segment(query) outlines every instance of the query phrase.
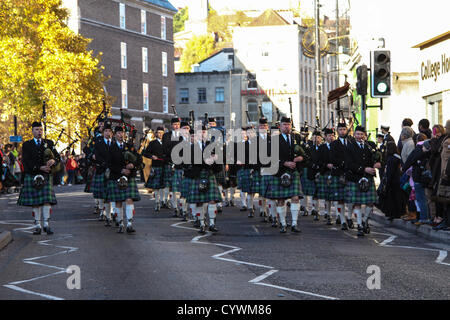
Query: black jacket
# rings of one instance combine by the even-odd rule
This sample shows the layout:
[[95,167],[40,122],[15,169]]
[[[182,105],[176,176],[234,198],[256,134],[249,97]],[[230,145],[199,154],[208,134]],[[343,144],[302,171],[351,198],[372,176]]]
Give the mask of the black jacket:
[[[130,151],[130,146],[124,143],[121,150],[115,140],[109,150],[110,154],[110,161],[109,165],[110,171],[110,180],[116,180],[120,178],[123,174],[121,172],[123,168],[124,170],[127,165],[125,161],[124,154],[125,151]],[[136,170],[130,170],[131,174],[127,177],[136,177]]]
[[114,139],[111,139],[111,144],[109,148],[103,139],[98,139],[96,142],[94,150],[95,160],[96,169],[96,173],[100,174],[104,173],[109,166],[110,162],[110,149],[114,142]]
[[357,182],[363,177],[374,177],[364,172],[366,167],[373,167],[375,163],[374,164],[372,153],[368,146],[364,144],[364,148],[362,150],[356,141],[355,141],[347,145],[347,152],[348,158],[346,162],[346,169],[347,167],[346,177],[348,181]]
[[[213,165],[209,165],[205,163],[203,156],[203,152],[204,148],[209,144],[205,143],[202,148],[200,146],[197,141],[190,145],[190,149],[191,147],[190,163],[184,164],[184,176],[192,179],[199,178],[200,174],[202,170],[206,170],[212,173]],[[195,155],[201,155],[201,163],[196,163]]]
[[152,166],[157,167],[161,167],[164,165],[165,161],[165,156],[164,147],[162,143],[160,143],[156,138],[149,143],[147,147],[143,152],[143,156],[147,157],[148,158],[152,158],[152,156],[156,156],[159,160],[152,160]]
[[[164,160],[167,162],[172,163],[171,157],[172,149],[179,143],[183,141],[183,137],[179,136],[177,141],[173,141],[172,138],[173,131],[169,131],[169,132],[164,133],[162,138],[162,142],[164,153]],[[179,168],[181,167],[176,167]]]
[[24,173],[33,175],[40,174],[47,174],[39,169],[41,166],[45,166],[46,164],[44,160],[44,151],[46,148],[45,143],[52,152],[54,156],[57,163],[61,161],[60,156],[56,149],[55,149],[53,141],[46,139],[41,139],[41,144],[39,148],[33,139],[23,142],[22,151],[23,156],[22,161],[24,168]]
[[[300,145],[301,138],[300,135],[291,133],[290,135],[290,143],[289,145],[282,133],[280,133],[278,138],[279,140],[279,167],[277,175],[278,177],[287,172],[291,172],[294,171],[284,166],[284,163],[294,161],[294,158],[298,156],[302,156],[306,161],[307,159],[306,153]],[[297,163],[297,166],[295,170],[301,170],[300,163]],[[298,150],[298,152],[295,151]]]
[[332,165],[332,160],[331,145],[329,150],[328,147],[326,143],[323,143],[319,148],[318,153],[320,172],[323,175],[327,174],[331,174],[333,172],[326,166],[331,163]]
[[346,146],[341,142],[339,138],[336,139],[336,140],[331,143],[331,160],[334,167],[333,171],[333,175],[338,176],[344,175],[346,171],[346,162],[348,162],[348,147],[351,143],[351,141],[347,139],[347,146]]
[[403,172],[406,172],[412,165],[412,177],[414,182],[422,183],[422,179],[421,177],[423,172],[427,169],[427,163],[430,156],[430,152],[423,152],[422,145],[417,145],[408,157],[406,161],[403,166]]

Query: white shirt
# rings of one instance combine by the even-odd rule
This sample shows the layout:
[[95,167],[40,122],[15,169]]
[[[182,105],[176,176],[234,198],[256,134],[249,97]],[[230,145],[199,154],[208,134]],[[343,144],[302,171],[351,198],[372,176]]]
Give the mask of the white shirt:
[[123,147],[123,142],[121,143],[118,141],[116,141],[117,144],[120,149],[124,148]]
[[347,142],[345,138],[343,138],[339,137],[340,140],[343,145],[346,146],[347,144]]
[[105,139],[104,137],[105,144],[107,145],[111,143],[111,140],[109,139]]
[[35,144],[38,145],[38,141],[41,145],[42,143],[42,139],[38,139],[34,138]]

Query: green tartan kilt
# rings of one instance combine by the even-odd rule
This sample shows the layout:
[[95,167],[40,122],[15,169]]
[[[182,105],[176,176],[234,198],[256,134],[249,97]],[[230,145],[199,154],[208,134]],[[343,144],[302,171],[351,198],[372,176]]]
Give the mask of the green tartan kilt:
[[155,173],[154,177],[151,177],[149,176],[145,185],[146,188],[155,189],[162,189],[166,186],[164,185],[163,172],[163,167],[152,167],[152,171],[153,169]]
[[262,194],[263,190],[262,189],[262,177],[259,170],[254,170],[252,175],[251,176],[251,182],[250,193],[257,194],[255,193]]
[[95,199],[106,199],[107,193],[107,183],[105,175],[105,173],[99,174],[96,173],[93,178],[91,186],[91,192],[92,192]]
[[239,189],[243,192],[251,193],[251,179],[250,170],[252,169],[248,169],[242,168],[237,171],[237,175],[238,189]]
[[181,183],[181,197],[186,199],[189,192],[189,188],[192,183],[192,179],[185,177],[183,177]]
[[55,194],[53,188],[53,179],[52,175],[46,177],[46,183],[42,189],[38,190],[33,187],[33,181],[34,175],[26,174],[24,179],[24,183],[21,189],[17,204],[23,206],[41,206],[45,204],[49,204],[53,205],[57,204]]
[[[220,202],[223,200],[219,190],[218,185],[213,174],[210,174],[203,170],[198,178],[194,179],[190,179],[190,182],[186,199],[187,203],[206,203],[211,201]],[[198,188],[201,180],[204,178],[209,180],[209,186],[208,191],[204,192],[200,192]]]
[[141,199],[138,189],[137,183],[135,178],[128,178],[128,187],[124,190],[120,190],[117,185],[117,180],[108,180],[107,185],[107,202],[122,202],[128,199],[131,199],[136,202]]
[[374,180],[373,178],[369,178],[370,187],[369,185],[369,191],[365,192],[360,191],[358,183],[354,182],[347,182],[345,190],[345,203],[358,204],[373,204],[377,202],[377,197]]
[[266,190],[264,197],[270,199],[286,199],[290,198],[294,196],[298,196],[303,199],[303,194],[301,188],[300,176],[298,170],[291,173],[293,179],[291,185],[288,187],[283,187],[281,184],[281,178],[274,176],[267,176],[268,178]]
[[181,169],[175,169],[173,173],[171,178],[171,182],[172,192],[181,192],[181,187],[182,189],[181,183],[182,185],[183,170]]
[[303,168],[303,170],[302,174],[300,178],[301,182],[302,190],[305,195],[312,196],[316,196],[316,184],[314,180],[309,180],[307,177],[307,168]]
[[163,166],[163,177],[164,187],[171,187],[173,171],[172,168],[172,166],[168,164],[167,164]]
[[345,186],[341,185],[339,181],[339,176],[331,176],[331,182],[329,185],[327,184],[328,174],[324,175],[320,175],[319,181],[317,185],[317,198],[322,199],[329,201],[339,201],[344,200],[345,196]]

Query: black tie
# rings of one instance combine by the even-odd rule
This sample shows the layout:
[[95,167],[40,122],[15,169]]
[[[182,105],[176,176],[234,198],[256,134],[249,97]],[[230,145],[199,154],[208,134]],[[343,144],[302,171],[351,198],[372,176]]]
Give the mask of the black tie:
[[37,146],[40,147],[41,143],[40,139],[38,139],[37,142]]
[[291,146],[290,139],[289,135],[286,135],[286,140],[290,147],[290,144]]
[[110,146],[110,141],[108,139],[107,143],[108,149]]

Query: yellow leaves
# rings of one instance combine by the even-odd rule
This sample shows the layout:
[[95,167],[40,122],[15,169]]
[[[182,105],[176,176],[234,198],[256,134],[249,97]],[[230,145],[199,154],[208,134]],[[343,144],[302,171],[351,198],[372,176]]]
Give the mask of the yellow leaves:
[[92,51],[87,51],[87,47],[90,40],[75,34],[64,24],[64,20],[67,16],[67,10],[60,8],[61,0],[0,0],[0,17],[6,17],[0,20],[0,84],[0,107],[3,115],[18,113],[21,119],[27,121],[39,118],[42,111],[42,101],[47,101],[47,114],[49,119],[57,120],[67,127],[76,128],[80,131],[85,127],[87,123],[91,123],[102,109],[103,85],[105,78],[102,73],[103,68],[99,64],[100,55],[95,57]]

